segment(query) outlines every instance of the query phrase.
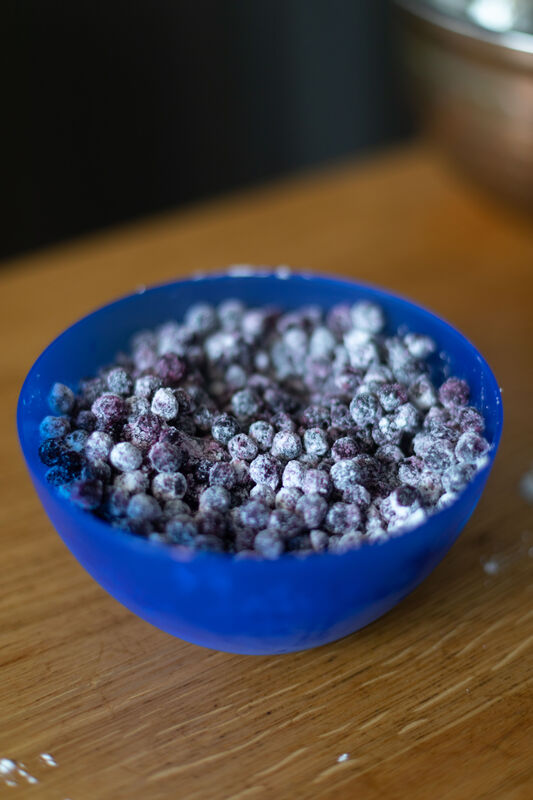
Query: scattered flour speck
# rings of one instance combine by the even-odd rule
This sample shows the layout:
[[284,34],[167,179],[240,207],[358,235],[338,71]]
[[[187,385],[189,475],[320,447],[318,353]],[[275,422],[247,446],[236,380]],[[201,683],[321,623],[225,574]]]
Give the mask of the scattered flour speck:
[[0,775],[5,775],[9,773],[15,769],[16,763],[12,760],[8,758],[0,758]]
[[494,575],[498,574],[500,570],[500,566],[498,562],[493,558],[487,561],[483,564],[483,568],[486,574],[490,575]]
[[41,752],[40,757],[43,762],[49,766],[53,767],[57,766],[57,763],[54,758],[50,754],[46,753],[42,753]]
[[13,787],[17,786],[17,784],[15,781],[11,780],[6,780],[5,783],[6,786]]
[[533,503],[533,467],[529,471],[524,474],[520,482],[520,490],[523,497],[528,503]]
[[337,758],[337,762],[340,763],[347,761],[349,758],[349,754],[347,753],[343,753]]

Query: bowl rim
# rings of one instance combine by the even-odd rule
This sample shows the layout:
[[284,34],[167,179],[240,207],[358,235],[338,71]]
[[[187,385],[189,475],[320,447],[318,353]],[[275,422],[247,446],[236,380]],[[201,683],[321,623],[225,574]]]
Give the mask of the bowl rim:
[[[445,520],[447,516],[451,517],[456,504],[466,491],[484,483],[493,465],[501,439],[503,424],[503,404],[499,384],[489,364],[477,348],[465,335],[446,320],[424,306],[401,294],[383,288],[370,282],[354,280],[342,275],[289,268],[285,266],[274,268],[255,267],[247,265],[235,265],[225,270],[195,271],[189,275],[178,279],[140,286],[134,291],[120,296],[91,310],[71,324],[50,341],[31,365],[22,384],[17,401],[16,416],[18,438],[23,457],[33,482],[37,481],[42,489],[81,526],[93,526],[103,535],[123,542],[125,546],[153,556],[158,552],[165,553],[176,561],[190,562],[207,560],[235,564],[280,564],[295,560],[304,563],[310,560],[352,557],[370,547],[377,548],[393,547],[405,538],[422,533],[429,522],[438,518]],[[78,508],[46,482],[44,477],[34,472],[26,455],[27,450],[23,429],[25,411],[23,401],[27,386],[39,369],[39,365],[51,348],[92,317],[114,306],[126,303],[138,295],[177,287],[181,284],[207,280],[224,281],[233,278],[291,280],[316,280],[345,285],[353,289],[359,287],[376,295],[414,307],[441,326],[447,328],[471,351],[481,364],[494,391],[496,399],[496,414],[493,439],[486,463],[450,505],[431,514],[419,526],[395,533],[387,539],[364,542],[360,547],[341,553],[322,552],[308,553],[303,557],[297,551],[285,554],[275,559],[256,558],[238,559],[233,553],[195,551],[182,546],[151,540],[120,528],[115,528],[92,513]]]
[[395,0],[397,6],[417,19],[421,19],[436,27],[488,46],[504,51],[509,51],[528,56],[533,54],[533,34],[524,31],[512,30],[501,32],[492,31],[466,19],[454,16],[427,3],[420,0]]

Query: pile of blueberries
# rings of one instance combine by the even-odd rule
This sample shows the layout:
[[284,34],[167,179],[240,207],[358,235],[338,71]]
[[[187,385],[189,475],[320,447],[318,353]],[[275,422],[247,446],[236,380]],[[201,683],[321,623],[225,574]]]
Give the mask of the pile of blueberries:
[[204,551],[223,551],[241,558],[275,558],[286,552],[330,551],[338,553],[418,527],[432,512],[449,505],[486,462],[489,445],[483,436],[484,419],[469,403],[469,386],[462,380],[451,376],[437,389],[431,381],[428,360],[437,348],[429,337],[408,331],[386,336],[384,310],[368,301],[336,305],[327,312],[313,305],[285,312],[273,307],[247,308],[236,298],[218,305],[198,304],[189,308],[182,323],[171,321],[154,330],[141,331],[133,337],[130,354],[119,353],[114,363],[80,384],[76,393],[59,382],[52,387],[48,401],[53,414],[42,419],[40,457],[48,468],[47,479],[75,504],[120,528],[150,539]]

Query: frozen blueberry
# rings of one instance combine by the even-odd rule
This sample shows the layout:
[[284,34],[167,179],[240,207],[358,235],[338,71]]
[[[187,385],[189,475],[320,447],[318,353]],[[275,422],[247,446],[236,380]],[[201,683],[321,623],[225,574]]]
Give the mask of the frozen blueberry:
[[373,334],[379,333],[383,330],[385,323],[384,314],[382,308],[378,305],[369,301],[360,301],[351,306],[351,318],[354,328]]
[[349,431],[353,429],[354,423],[348,407],[342,403],[337,403],[331,405],[331,420],[332,426],[342,431]]
[[281,411],[282,412],[278,412],[271,417],[271,423],[277,431],[284,432],[295,432],[297,428],[296,423],[289,413]]
[[83,464],[80,476],[80,478],[91,480],[100,480],[103,484],[107,485],[110,481],[112,477],[112,468],[108,463],[102,460],[98,461],[88,461]]
[[199,506],[202,511],[212,511],[220,513],[223,513],[229,509],[231,502],[230,492],[219,485],[207,487],[201,494],[199,500]]
[[99,507],[102,501],[103,490],[102,483],[98,480],[75,480],[68,485],[68,497],[71,502],[86,511],[94,511]]
[[342,498],[345,503],[352,503],[363,511],[370,505],[372,498],[370,492],[358,483],[352,483],[342,494]]
[[48,396],[48,404],[52,412],[57,415],[68,414],[72,411],[75,403],[75,396],[72,390],[67,386],[61,383],[55,383],[52,388]]
[[361,427],[370,426],[380,419],[383,413],[378,399],[373,395],[365,393],[359,393],[352,401],[350,405],[350,412],[355,423]]
[[314,455],[323,456],[327,454],[329,450],[329,444],[326,433],[321,428],[309,428],[304,432],[303,441],[306,452]]
[[[164,502],[164,513],[167,519],[168,520],[175,516],[184,514],[191,515],[191,508],[181,499],[175,497]],[[171,476],[176,479],[176,473]]]
[[458,378],[452,377],[443,383],[439,389],[438,394],[439,399],[443,406],[449,408],[466,406],[468,402],[470,391],[467,382]]
[[440,474],[430,469],[426,469],[420,477],[416,487],[420,494],[422,502],[428,507],[434,506],[443,492],[443,485]]
[[419,481],[421,476],[427,468],[423,458],[419,456],[411,456],[406,458],[399,464],[398,473],[399,480],[404,484],[416,487]]
[[250,464],[244,460],[238,459],[233,459],[230,463],[235,472],[236,485],[240,487],[249,488],[254,484],[250,474]]
[[311,545],[314,551],[318,552],[322,552],[326,550],[328,545],[329,537],[327,533],[320,529],[310,530],[310,539]]
[[204,405],[200,405],[193,413],[193,421],[199,431],[203,433],[210,431],[213,423],[213,411]]
[[227,445],[230,439],[237,434],[240,430],[239,424],[235,418],[228,414],[222,414],[215,417],[212,424],[211,433],[212,437],[218,442],[222,444]]
[[117,475],[114,480],[114,485],[116,488],[129,495],[146,492],[149,486],[149,479],[145,472],[138,470],[133,470],[135,471],[125,472]]
[[284,508],[293,511],[296,509],[297,503],[302,496],[301,490],[294,488],[282,487],[277,493],[275,499],[275,506],[278,508]]
[[361,533],[357,531],[351,531],[339,536],[337,535],[332,536],[329,541],[329,545],[328,549],[332,552],[339,554],[345,553],[351,550],[359,548],[363,540],[363,537]]
[[305,494],[318,494],[327,498],[330,495],[332,487],[332,482],[328,472],[318,469],[308,469],[305,473],[302,486],[302,489]]
[[433,439],[426,452],[424,458],[426,464],[429,468],[441,473],[450,467],[455,461],[453,444],[444,439]]
[[485,429],[485,423],[482,415],[474,408],[468,407],[458,409],[454,422],[461,432],[471,431],[480,435],[482,435]]
[[231,331],[236,331],[240,329],[245,309],[244,304],[239,299],[232,298],[220,303],[217,309],[217,314],[220,325],[223,329]]
[[331,419],[330,410],[324,405],[314,404],[306,407],[301,414],[301,423],[307,428],[326,428],[330,425]]
[[313,358],[329,358],[334,351],[337,344],[337,340],[331,331],[326,326],[321,326],[314,329],[309,341],[309,352]]
[[377,459],[385,464],[392,465],[400,463],[404,458],[404,453],[399,446],[392,444],[384,444],[376,449],[375,456]]
[[159,504],[155,498],[147,494],[140,493],[132,496],[127,507],[127,515],[131,520],[148,521],[153,521],[160,517],[161,511]]
[[108,457],[114,444],[112,437],[109,434],[102,431],[95,431],[89,435],[85,445],[85,456],[91,461],[105,461]]
[[331,468],[330,474],[333,484],[338,491],[343,492],[347,490],[349,486],[358,483],[359,472],[353,458],[336,461]]
[[198,533],[198,528],[196,522],[189,516],[185,514],[177,514],[169,519],[165,525],[165,532],[170,542],[174,544],[193,547]]
[[229,491],[234,488],[237,482],[237,476],[235,467],[232,463],[222,462],[217,462],[210,467],[209,472],[209,484],[212,486],[221,486]]
[[142,344],[135,348],[132,352],[134,367],[137,373],[153,369],[157,361],[158,354],[156,349],[146,344]]
[[361,336],[368,336],[357,330],[353,330],[344,336],[344,342],[348,353],[350,366],[356,369],[365,370],[372,364],[378,363],[379,359],[379,351],[375,342],[371,341],[360,341]]
[[171,501],[176,499],[180,501],[187,491],[187,482],[185,476],[179,472],[160,472],[153,478],[151,486],[153,495],[161,502]]
[[179,406],[172,390],[168,388],[159,388],[154,395],[151,404],[151,409],[152,413],[167,421],[174,419],[178,414]]
[[333,504],[328,511],[325,520],[325,526],[327,530],[333,534],[343,535],[342,534],[358,531],[361,521],[361,513],[359,507],[353,504],[339,502]]
[[276,499],[276,494],[269,486],[262,484],[255,484],[250,491],[250,499],[258,501],[271,508],[274,507]]
[[72,450],[64,449],[59,458],[58,464],[65,470],[68,475],[70,480],[80,477],[83,466],[83,459],[79,452]]
[[302,489],[304,476],[306,469],[303,464],[295,460],[290,460],[286,465],[283,471],[282,478],[282,483],[284,487]]
[[411,332],[406,334],[403,339],[404,342],[411,356],[417,359],[424,359],[426,358],[436,351],[436,342],[428,336],[421,334]]
[[196,333],[204,336],[214,329],[217,324],[217,316],[214,307],[206,303],[198,303],[189,307],[185,315],[184,322],[187,328]]
[[279,486],[281,475],[281,465],[277,458],[271,455],[265,454],[261,454],[254,459],[250,465],[250,476],[255,483],[266,484],[275,491]]
[[273,426],[269,423],[259,419],[251,424],[248,431],[249,435],[256,443],[261,452],[266,452],[271,448],[275,432]]
[[421,375],[412,382],[409,388],[409,397],[414,406],[420,410],[428,410],[436,404],[437,400],[437,392],[431,380],[425,375]]
[[49,467],[54,466],[59,463],[61,456],[65,449],[65,445],[64,440],[57,438],[48,438],[42,442],[39,448],[39,456],[42,463]]
[[105,498],[105,514],[112,519],[125,516],[127,510],[127,506],[130,498],[130,494],[115,486],[107,488]]
[[136,379],[134,387],[135,395],[146,399],[150,400],[158,389],[161,388],[162,383],[160,377],[150,374],[139,377]]
[[82,429],[90,433],[95,430],[96,424],[96,418],[92,412],[83,408],[78,414],[75,420],[75,426],[80,429]]
[[132,444],[128,442],[121,442],[113,446],[109,456],[111,463],[117,470],[125,472],[136,470],[141,466],[142,460],[142,454],[140,450]]
[[299,534],[304,528],[304,522],[300,514],[285,508],[276,508],[270,514],[268,522],[268,529],[275,531],[279,534],[282,539],[287,540]]
[[155,373],[161,380],[164,386],[175,386],[184,377],[186,370],[186,365],[183,359],[174,353],[167,353],[160,357],[155,365]]
[[133,381],[128,371],[121,367],[115,367],[108,372],[107,377],[107,386],[110,392],[114,394],[126,397],[130,395],[133,389]]
[[47,482],[54,486],[60,486],[67,483],[71,478],[69,470],[65,467],[58,464],[51,467],[46,471],[45,476]]
[[332,446],[331,451],[331,456],[334,461],[339,461],[353,458],[360,452],[360,448],[352,437],[346,436],[347,437],[342,437],[336,440]]
[[278,532],[268,529],[258,532],[254,539],[253,544],[255,551],[265,558],[270,559],[275,559],[284,552],[284,544]]
[[419,426],[420,419],[419,414],[416,409],[411,403],[407,402],[402,405],[395,411],[393,416],[396,426],[405,433],[410,434],[415,433]]
[[257,456],[258,450],[256,442],[249,436],[243,433],[240,433],[231,438],[227,444],[228,450],[232,458],[247,461],[252,461]]
[[387,524],[394,523],[398,520],[404,520],[420,507],[420,494],[413,486],[401,486],[396,489],[387,497],[383,501],[380,508],[380,512]]
[[459,439],[455,448],[455,456],[459,462],[468,463],[479,463],[482,458],[488,453],[490,447],[487,441],[482,437],[472,431],[466,431]]
[[236,509],[237,515],[237,520],[240,527],[248,531],[252,531],[257,532],[267,528],[271,513],[270,509],[264,504],[256,500],[251,500]]
[[251,389],[242,389],[234,394],[231,399],[231,407],[233,412],[238,419],[249,419],[256,416],[260,409],[260,401],[256,394]]
[[316,528],[322,523],[328,510],[328,504],[326,499],[322,496],[318,494],[304,494],[298,500],[296,506],[296,510],[302,517],[307,528],[311,529]]
[[380,418],[378,422],[372,427],[372,436],[375,442],[378,446],[389,445],[399,445],[405,431],[397,424],[396,415],[387,415]]
[[380,470],[379,462],[371,456],[364,454],[360,454],[353,458],[353,463],[356,470],[356,478],[355,483],[361,484],[366,488],[370,489],[375,481]]
[[126,415],[126,406],[123,398],[115,394],[106,392],[96,399],[92,405],[91,409],[97,420],[98,426],[109,426],[122,421]]
[[280,431],[274,435],[271,451],[272,455],[285,461],[297,459],[302,454],[302,444],[299,436],[295,433],[288,431]]
[[146,398],[135,395],[133,395],[125,399],[126,409],[126,415],[129,423],[141,415],[150,411],[150,403]]
[[351,397],[357,392],[361,384],[361,374],[350,368],[348,368],[342,371],[336,373],[334,377],[334,384],[336,389],[343,395]]
[[155,415],[150,412],[140,415],[134,420],[130,422],[128,427],[130,439],[133,444],[145,451],[158,441],[162,429],[161,420]]
[[473,477],[476,471],[475,465],[471,463],[460,463],[450,467],[442,474],[442,486],[447,493],[457,493],[463,490]]
[[169,443],[162,442],[158,442],[151,447],[148,454],[150,462],[154,469],[160,472],[177,472],[180,468],[183,461],[183,455],[181,450],[176,446]]
[[408,398],[406,389],[400,383],[382,383],[377,392],[378,399],[382,407],[387,413],[397,410],[402,404],[406,403]]
[[225,383],[230,389],[235,390],[245,388],[247,381],[247,374],[243,367],[237,364],[231,364],[226,371],[224,379]]
[[45,416],[41,422],[39,430],[41,439],[44,440],[54,438],[60,439],[67,435],[70,431],[71,427],[69,419],[67,417]]

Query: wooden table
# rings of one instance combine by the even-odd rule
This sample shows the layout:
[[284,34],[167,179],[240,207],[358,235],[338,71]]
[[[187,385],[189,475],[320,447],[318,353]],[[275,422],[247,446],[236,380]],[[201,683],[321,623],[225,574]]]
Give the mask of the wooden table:
[[[533,509],[518,496],[518,480],[533,458],[533,237],[529,223],[479,195],[422,146],[416,147],[272,186],[26,257],[5,266],[0,273],[2,315],[1,457],[0,756],[21,760],[40,783],[7,787],[0,776],[0,795],[42,800],[195,799],[253,800],[264,798],[532,798]],[[357,277],[396,289],[427,305],[460,327],[486,354],[504,390],[506,429],[499,457],[481,504],[456,546],[428,580],[395,610],[355,635],[317,650],[278,657],[246,657],[213,652],[176,640],[134,617],[97,586],[66,550],[43,513],[25,471],[15,438],[14,411],[18,389],[31,362],[57,332],[97,305],[143,284],[235,262],[309,267]],[[43,750],[58,760],[55,769],[38,761]]]

